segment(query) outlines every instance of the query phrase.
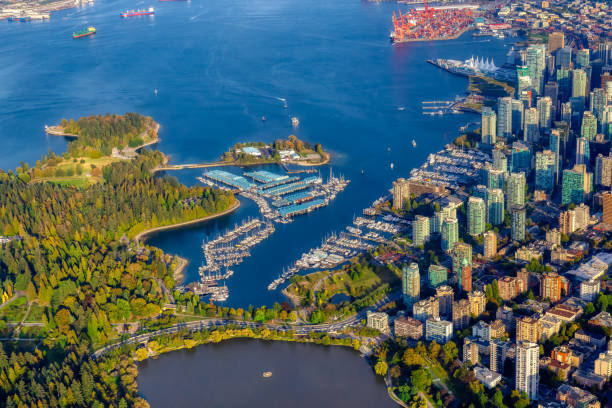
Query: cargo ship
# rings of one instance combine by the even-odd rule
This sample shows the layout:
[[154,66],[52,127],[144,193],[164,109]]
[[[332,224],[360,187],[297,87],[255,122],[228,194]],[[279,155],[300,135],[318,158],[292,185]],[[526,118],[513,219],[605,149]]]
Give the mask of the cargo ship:
[[76,39],[88,36],[94,35],[96,32],[96,31],[95,27],[87,27],[89,28],[85,29],[73,33],[73,39]]
[[138,10],[130,10],[125,12],[120,15],[123,18],[138,16],[154,15],[155,13],[154,9],[155,8],[151,7],[147,10],[142,9]]

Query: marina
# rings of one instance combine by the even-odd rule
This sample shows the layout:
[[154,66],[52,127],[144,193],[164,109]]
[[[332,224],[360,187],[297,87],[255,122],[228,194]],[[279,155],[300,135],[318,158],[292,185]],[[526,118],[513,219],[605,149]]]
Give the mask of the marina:
[[[328,205],[350,182],[342,177],[335,177],[331,171],[326,184],[320,175],[307,176],[303,178],[259,170],[244,173],[240,176],[227,171],[217,169],[204,172],[197,180],[209,186],[230,189],[235,193],[256,203],[263,218],[248,219],[241,224],[209,241],[204,242],[202,246],[205,262],[199,269],[200,281],[191,283],[187,288],[202,296],[210,295],[212,301],[223,301],[228,298],[229,292],[224,283],[222,287],[218,284],[234,274],[229,268],[240,263],[250,255],[250,248],[258,244],[270,236],[275,230],[274,223],[288,223],[292,221],[292,217],[308,213]],[[327,239],[320,250],[300,261],[297,267],[283,272],[282,276],[288,276],[311,264],[332,267],[345,262],[347,258],[374,246],[365,242],[385,242],[378,234],[371,232],[362,237],[343,232],[340,237],[333,236]],[[359,222],[374,229],[387,230],[380,224]],[[247,178],[253,179],[251,183]]]
[[382,216],[375,207],[387,199],[382,197],[373,202],[372,206],[363,210],[364,216],[357,217],[353,220],[353,224],[338,234],[332,233],[321,241],[321,245],[306,252],[288,268],[284,269],[281,275],[268,285],[268,290],[272,291],[276,289],[287,280],[301,271],[311,269],[333,269],[343,264],[353,257],[376,247],[381,244],[388,242],[390,238],[406,229],[411,223],[402,218],[391,215]]

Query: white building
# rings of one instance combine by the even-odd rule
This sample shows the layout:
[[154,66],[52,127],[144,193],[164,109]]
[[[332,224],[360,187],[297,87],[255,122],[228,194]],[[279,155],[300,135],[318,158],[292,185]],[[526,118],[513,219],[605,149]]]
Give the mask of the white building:
[[366,317],[367,315],[367,327],[371,328],[376,329],[382,332],[388,332],[389,328],[388,319],[388,315],[385,313],[368,311]]
[[515,386],[517,390],[525,392],[530,400],[534,400],[537,399],[539,380],[539,347],[537,343],[522,340],[517,342],[516,349],[516,354],[515,358],[516,362],[515,379]]
[[435,340],[439,344],[444,344],[449,341],[452,337],[453,331],[453,326],[452,322],[447,321],[438,319],[428,319],[426,322],[426,340],[430,341]]
[[588,302],[594,302],[597,298],[601,289],[601,282],[598,280],[591,280],[587,281],[580,282],[580,298]]
[[502,380],[502,375],[488,369],[485,367],[476,366],[478,367],[474,367],[474,372],[477,379],[481,382],[489,389],[493,388]]
[[490,329],[489,325],[485,322],[484,321],[480,321],[472,327],[472,336],[474,336],[480,338],[484,340],[490,340],[491,338],[490,333]]

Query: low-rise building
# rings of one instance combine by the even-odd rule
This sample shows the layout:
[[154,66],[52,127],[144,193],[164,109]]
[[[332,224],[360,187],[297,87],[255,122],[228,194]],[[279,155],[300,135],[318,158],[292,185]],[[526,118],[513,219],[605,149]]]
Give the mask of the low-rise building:
[[551,315],[546,314],[538,320],[538,324],[540,332],[540,339],[546,340],[555,335],[558,334],[561,328],[562,322],[561,320]]
[[593,326],[605,328],[609,328],[612,327],[612,316],[607,312],[603,311],[598,314],[589,320],[589,324]]
[[366,315],[367,321],[367,327],[371,328],[376,329],[382,332],[389,332],[388,316],[386,313],[378,312],[374,312],[368,311]]
[[558,387],[556,395],[556,399],[558,402],[562,402],[573,408],[599,408],[600,404],[596,396],[580,388],[571,386],[567,384],[563,384]]
[[601,334],[586,332],[582,330],[577,330],[574,335],[574,338],[582,343],[587,344],[591,344],[599,348],[603,348],[606,343],[606,336]]
[[477,379],[490,390],[498,385],[502,378],[501,374],[490,370],[485,367],[478,366],[474,368],[474,372]]
[[588,388],[595,387],[601,390],[603,387],[606,381],[604,377],[595,374],[595,373],[580,369],[575,371],[572,375],[573,380],[578,384]]
[[472,336],[480,338],[486,340],[490,340],[491,338],[490,329],[489,324],[483,321],[479,321],[479,322],[472,326]]
[[558,304],[553,307],[546,312],[546,315],[555,317],[566,323],[572,322],[582,315],[583,311],[582,308],[573,306],[566,304]]
[[413,339],[417,340],[423,338],[423,323],[416,319],[409,317],[402,316],[395,319],[394,324],[394,332],[396,337],[404,337]]

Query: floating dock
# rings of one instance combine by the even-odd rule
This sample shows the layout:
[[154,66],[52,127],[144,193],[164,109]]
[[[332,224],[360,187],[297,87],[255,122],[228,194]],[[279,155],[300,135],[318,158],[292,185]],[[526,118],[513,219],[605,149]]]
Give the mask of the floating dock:
[[245,178],[226,171],[220,170],[212,170],[204,173],[203,176],[213,180],[230,186],[236,188],[240,190],[248,190],[255,187],[256,185],[250,182]]
[[308,201],[314,198],[314,197],[311,191],[303,191],[288,195],[280,199],[273,201],[272,204],[275,208],[287,206],[293,204],[297,204]]
[[300,177],[294,176],[293,177],[289,177],[285,179],[276,181],[269,182],[259,186],[259,191],[261,192],[267,189],[281,185],[295,182],[300,180]]
[[247,172],[243,173],[244,176],[249,177],[258,182],[266,184],[267,183],[272,183],[276,182],[283,181],[290,177],[287,175],[282,175],[266,171],[253,171],[251,172]]
[[282,217],[290,217],[290,216],[302,214],[310,212],[317,208],[327,205],[328,200],[324,199],[317,199],[304,203],[298,204],[294,204],[284,207],[280,208],[278,211]]

